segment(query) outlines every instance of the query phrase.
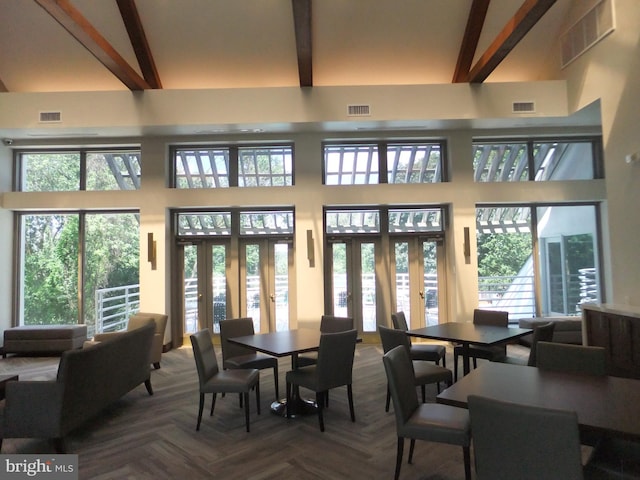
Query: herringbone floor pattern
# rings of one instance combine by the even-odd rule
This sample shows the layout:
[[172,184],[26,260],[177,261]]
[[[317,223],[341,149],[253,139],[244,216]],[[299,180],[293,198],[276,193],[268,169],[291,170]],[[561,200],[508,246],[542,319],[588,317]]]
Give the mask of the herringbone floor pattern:
[[[210,398],[208,394],[200,432],[195,431],[198,400],[197,376],[190,346],[164,353],[161,369],[152,371],[153,396],[149,396],[143,386],[138,387],[106,410],[92,422],[68,437],[69,452],[79,454],[80,478],[93,480],[120,479],[150,480],[165,479],[197,480],[214,478],[227,480],[308,479],[393,479],[396,450],[395,420],[392,412],[384,412],[386,386],[381,347],[376,345],[358,345],[354,367],[354,396],[356,423],[350,421],[345,387],[331,392],[330,406],[325,415],[326,432],[320,433],[316,415],[287,420],[271,413],[268,406],[275,398],[272,374],[266,371],[261,373],[261,416],[256,415],[255,396],[251,397],[251,433],[245,433],[243,412],[235,395],[217,399],[214,417],[209,417]],[[461,448],[433,443],[417,442],[413,465],[406,464],[408,441],[400,479],[458,480],[464,478]],[[55,378],[58,358],[10,357],[0,362],[0,373],[19,373],[22,380]],[[1,453],[37,453],[54,452],[47,441],[28,439],[5,439]],[[285,373],[290,367],[290,358],[280,358],[281,395],[284,391]],[[436,394],[435,385],[427,390],[432,402]],[[454,361],[449,353],[447,365],[451,368]]]

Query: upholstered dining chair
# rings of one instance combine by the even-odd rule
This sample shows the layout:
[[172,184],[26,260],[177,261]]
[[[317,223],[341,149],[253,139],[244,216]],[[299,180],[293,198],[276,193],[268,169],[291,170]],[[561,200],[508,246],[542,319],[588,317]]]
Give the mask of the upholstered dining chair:
[[220,370],[209,330],[205,329],[190,335],[199,381],[199,409],[196,430],[200,429],[202,415],[206,393],[213,393],[210,415],[213,416],[217,393],[238,393],[243,396],[245,413],[246,432],[250,432],[250,419],[249,390],[255,389],[257,408],[257,413],[260,414],[260,400],[259,369],[238,369]]
[[279,398],[279,386],[278,361],[276,357],[253,351],[242,346],[228,341],[229,338],[252,335],[254,335],[254,326],[252,318],[245,317],[243,318],[228,319],[219,321],[223,363],[223,369],[236,369],[241,368],[256,369],[260,370],[269,368],[273,368],[274,384],[276,398]]
[[[412,361],[411,366],[415,383],[414,387],[420,386],[422,395],[422,402],[426,403],[426,384],[436,383],[439,392],[439,382],[445,382],[449,387],[452,383],[452,373],[448,368],[422,361]],[[410,356],[410,341],[408,336],[403,330],[394,329],[379,325],[378,328],[384,353],[387,353],[397,346],[401,346],[406,349]],[[390,390],[388,385],[385,407],[385,411],[389,411],[391,396]]]
[[[483,346],[471,345],[469,348],[469,355],[473,360],[473,366],[477,369],[477,358],[493,361],[498,361],[506,356],[506,345],[494,346]],[[508,327],[508,311],[497,311],[481,309],[475,309],[473,316],[473,323],[480,325],[490,325],[504,327]],[[462,346],[458,345],[454,347],[454,378],[457,382],[458,374],[458,357],[463,354],[463,350]]]
[[413,374],[412,363],[407,349],[403,346],[397,346],[384,354],[383,361],[389,387],[393,401],[397,435],[397,450],[395,472],[395,480],[399,478],[402,462],[405,438],[409,438],[411,441],[408,462],[411,465],[416,439],[462,446],[465,472],[465,479],[470,480],[471,476],[470,455],[470,424],[468,411],[461,408],[435,403],[419,403],[415,385],[416,381]]
[[[320,325],[320,333],[334,333],[346,331],[354,329],[354,322],[352,317],[341,317],[330,315],[322,315]],[[312,352],[304,355],[298,355],[298,367],[317,364],[317,352]]]
[[573,411],[557,410],[511,403],[479,396],[471,395],[468,399],[477,480],[580,480],[584,479],[577,414]]
[[537,344],[537,361],[536,366],[540,369],[571,373],[601,376],[607,375],[606,349],[602,347],[588,346],[539,341]]
[[289,407],[291,400],[292,386],[296,386],[305,388],[314,391],[316,395],[317,410],[320,429],[324,433],[324,419],[325,397],[330,389],[346,386],[351,419],[355,423],[352,384],[352,373],[357,337],[356,329],[343,332],[329,333],[321,333],[317,364],[298,368],[287,372],[286,377],[287,407],[287,418],[291,413]]
[[[417,343],[411,342],[410,351],[410,355],[412,360],[432,361],[438,364],[442,361],[442,366],[446,368],[446,348],[444,345]],[[391,314],[392,322],[395,329],[406,331],[408,330],[408,325],[404,311],[399,311]]]
[[536,366],[537,360],[537,345],[539,341],[548,342],[552,342],[555,326],[555,322],[548,322],[548,323],[535,326],[533,330],[531,346],[528,358],[526,359],[508,355],[498,361],[505,363],[532,366]]

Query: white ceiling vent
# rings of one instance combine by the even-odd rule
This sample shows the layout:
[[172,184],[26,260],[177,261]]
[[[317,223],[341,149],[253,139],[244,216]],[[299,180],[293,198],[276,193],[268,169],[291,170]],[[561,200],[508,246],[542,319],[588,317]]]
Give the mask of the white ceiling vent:
[[370,105],[362,104],[360,105],[348,105],[347,108],[347,115],[350,116],[370,116]]
[[39,123],[57,123],[61,122],[61,111],[43,111],[39,113]]
[[535,103],[530,101],[528,102],[513,102],[512,105],[512,112],[515,113],[535,113]]
[[615,30],[614,19],[614,12],[612,0],[601,0],[588,11],[561,36],[561,67],[565,67],[609,34]]

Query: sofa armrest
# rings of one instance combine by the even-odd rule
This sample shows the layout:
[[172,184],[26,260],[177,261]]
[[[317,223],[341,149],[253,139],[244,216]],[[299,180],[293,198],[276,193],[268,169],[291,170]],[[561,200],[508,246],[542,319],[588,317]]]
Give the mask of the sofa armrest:
[[61,382],[53,381],[17,381],[7,383],[5,392],[6,396],[4,412],[4,421],[3,436],[8,437],[18,438],[27,437],[56,438],[62,436],[61,427],[61,417],[64,392],[64,386]]

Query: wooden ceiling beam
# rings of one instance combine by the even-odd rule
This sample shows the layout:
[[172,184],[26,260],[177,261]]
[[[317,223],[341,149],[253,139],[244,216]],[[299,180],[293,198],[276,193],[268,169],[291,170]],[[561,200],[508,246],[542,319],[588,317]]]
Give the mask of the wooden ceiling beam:
[[525,0],[522,5],[516,13],[507,23],[503,29],[497,36],[491,45],[487,49],[469,73],[469,82],[474,83],[482,83],[493,71],[499,64],[513,49],[517,44],[554,4],[557,0]]
[[111,45],[68,0],[34,0],[59,23],[121,81],[131,90],[140,90],[149,89],[150,85],[123,59]]
[[162,85],[146,36],[136,5],[134,0],[117,0],[117,4],[119,9],[142,73],[144,78],[153,89],[161,89]]
[[469,72],[473,61],[488,9],[491,0],[473,0],[470,10],[454,73],[452,83],[460,83],[468,81]]
[[298,66],[300,87],[313,87],[312,56],[311,14],[311,0],[292,0],[292,4],[294,21]]

